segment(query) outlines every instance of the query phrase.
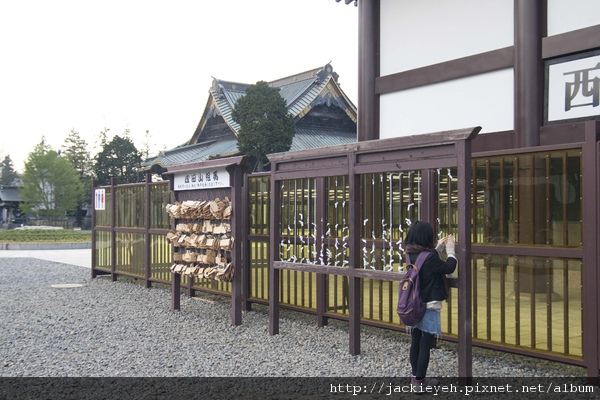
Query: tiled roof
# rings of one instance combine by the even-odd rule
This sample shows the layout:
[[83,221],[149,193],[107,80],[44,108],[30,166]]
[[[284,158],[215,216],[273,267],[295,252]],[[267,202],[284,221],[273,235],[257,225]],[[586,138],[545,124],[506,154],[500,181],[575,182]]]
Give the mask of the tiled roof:
[[[280,94],[285,101],[288,108],[288,112],[295,118],[302,115],[307,109],[317,98],[328,84],[334,85],[339,93],[343,93],[337,83],[338,75],[333,70],[329,63],[324,67],[318,68],[285,78],[270,82],[269,85],[278,89]],[[210,90],[210,94],[215,101],[219,113],[236,135],[240,127],[232,118],[232,112],[238,99],[245,95],[245,90],[249,85],[244,83],[225,81],[214,78],[213,84]],[[356,113],[356,108],[348,98],[344,96],[346,104]]]
[[19,202],[21,201],[19,195],[19,189],[15,187],[2,187],[4,186],[0,187],[0,202]]
[[346,132],[330,131],[316,130],[304,128],[297,128],[290,151],[302,150],[323,147],[332,146],[356,142],[356,132],[350,131]]
[[[268,84],[278,89],[288,108],[289,114],[293,115],[297,123],[295,135],[291,147],[294,151],[356,142],[356,108],[340,88],[337,82],[338,76],[329,63],[325,66],[273,81]],[[149,169],[156,165],[165,168],[176,165],[196,163],[212,159],[238,154],[237,143],[237,133],[240,127],[232,118],[232,112],[238,99],[245,95],[245,91],[249,84],[222,80],[213,78],[213,83],[209,91],[209,99],[195,133],[187,144],[162,152],[158,156],[145,160],[142,165],[143,169]],[[349,118],[344,126],[336,124],[329,127],[308,126],[299,122],[314,107],[322,107],[323,103],[328,106],[335,104]],[[212,124],[219,115],[226,124],[216,129],[207,130],[206,127]]]
[[[218,111],[225,121],[232,129],[236,133],[240,127],[238,123],[233,120],[232,115],[234,106],[238,99],[245,95],[245,87],[241,91],[236,89],[225,89],[224,82],[215,81],[210,89],[210,93],[217,105]],[[234,84],[228,85],[237,88],[239,84],[238,85]]]
[[205,161],[211,158],[216,158],[238,152],[237,147],[237,138],[231,137],[226,139],[214,140],[197,144],[179,146],[177,148],[162,152],[156,157],[146,159],[142,164],[143,167],[150,167],[154,165],[158,165],[164,168],[175,165],[194,163]]
[[315,99],[331,78],[330,76],[320,81],[315,78],[308,79],[304,81],[292,83],[281,87],[280,92],[281,96],[285,99],[287,104],[289,113],[296,117],[300,114],[305,107],[309,105]]
[[[147,159],[143,164],[144,167],[149,167],[153,165],[159,165],[164,168],[175,165],[196,163],[212,159],[238,154],[237,143],[237,138],[231,137],[226,139],[215,140],[198,144],[188,145],[184,145],[174,149],[163,152],[156,157]],[[356,142],[356,132],[350,131],[344,132],[319,130],[304,128],[298,128],[293,139],[290,151],[304,150],[321,147],[332,146],[343,144]]]

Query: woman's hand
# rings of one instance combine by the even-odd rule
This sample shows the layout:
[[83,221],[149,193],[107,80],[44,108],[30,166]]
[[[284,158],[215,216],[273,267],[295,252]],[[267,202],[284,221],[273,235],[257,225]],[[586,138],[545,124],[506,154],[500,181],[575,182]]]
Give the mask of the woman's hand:
[[436,251],[441,252],[445,249],[447,237],[445,237],[440,239],[439,239],[435,247]]
[[450,235],[443,239],[445,239],[445,246],[447,255],[450,256],[455,257],[455,240],[454,236]]

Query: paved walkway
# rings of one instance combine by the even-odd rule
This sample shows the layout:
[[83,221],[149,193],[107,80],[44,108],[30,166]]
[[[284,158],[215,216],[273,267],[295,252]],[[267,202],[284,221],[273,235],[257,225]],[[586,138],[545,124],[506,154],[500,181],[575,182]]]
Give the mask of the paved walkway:
[[37,250],[0,250],[0,258],[34,258],[56,262],[84,267],[91,268],[91,249],[41,249]]

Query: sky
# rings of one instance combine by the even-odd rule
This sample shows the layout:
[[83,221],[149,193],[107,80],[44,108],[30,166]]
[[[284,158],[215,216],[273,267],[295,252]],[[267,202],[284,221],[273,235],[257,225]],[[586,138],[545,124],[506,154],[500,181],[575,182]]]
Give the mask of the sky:
[[323,66],[330,62],[338,74],[340,86],[356,105],[358,88],[358,8],[333,0],[169,0],[70,0],[0,0],[0,161],[9,154],[15,169],[21,173],[28,155],[43,138],[55,151],[60,149],[71,130],[77,131],[88,144],[92,156],[98,152],[99,133],[107,127],[109,139],[128,130],[138,150],[142,150],[146,141],[145,132],[149,131],[151,154],[178,146],[191,138],[205,108],[213,78],[246,83],[274,80]]

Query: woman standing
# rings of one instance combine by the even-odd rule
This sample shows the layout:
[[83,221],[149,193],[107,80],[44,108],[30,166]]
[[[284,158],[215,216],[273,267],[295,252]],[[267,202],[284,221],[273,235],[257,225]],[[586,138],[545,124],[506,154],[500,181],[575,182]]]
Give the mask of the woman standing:
[[[410,361],[412,370],[412,386],[414,392],[424,392],[427,387],[437,386],[437,381],[430,379],[425,379],[430,357],[430,351],[435,335],[441,335],[441,322],[440,311],[442,307],[442,301],[446,300],[448,296],[445,279],[445,275],[453,273],[456,269],[457,261],[455,254],[455,241],[453,236],[448,236],[440,240],[436,247],[434,243],[434,236],[433,227],[428,222],[416,221],[410,227],[404,242],[406,252],[413,264],[420,253],[424,251],[433,252],[427,258],[419,271],[420,293],[422,300],[427,306],[425,314],[421,321],[414,326],[410,327],[411,333]],[[446,261],[442,260],[438,253],[445,249],[448,257]]]

